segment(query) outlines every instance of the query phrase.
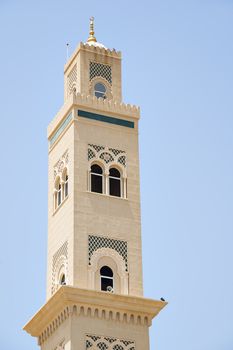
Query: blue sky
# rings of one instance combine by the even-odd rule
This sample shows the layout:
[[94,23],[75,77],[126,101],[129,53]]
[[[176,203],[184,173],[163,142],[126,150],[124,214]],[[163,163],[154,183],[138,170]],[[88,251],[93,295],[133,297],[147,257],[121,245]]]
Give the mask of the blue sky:
[[2,169],[1,174],[1,252],[0,262],[2,279],[1,296],[1,347],[5,350],[21,349],[30,350],[37,348],[35,340],[20,329],[45,301],[47,225],[47,150],[46,127],[63,103],[63,67],[66,57],[66,42],[70,42],[70,52],[74,50],[79,41],[85,41],[88,35],[89,16],[95,16],[96,36],[106,47],[120,49],[123,55],[123,88],[124,102],[141,105],[140,144],[144,290],[146,296],[154,298],[164,297],[170,303],[155,321],[151,330],[151,349],[166,350],[171,349],[188,350],[233,350],[233,256],[232,252],[233,242],[233,167],[232,162],[233,140],[232,98],[233,88],[233,19],[233,0],[190,0],[98,1],[51,0],[31,1],[0,0],[1,82],[0,86],[1,106],[1,147]]

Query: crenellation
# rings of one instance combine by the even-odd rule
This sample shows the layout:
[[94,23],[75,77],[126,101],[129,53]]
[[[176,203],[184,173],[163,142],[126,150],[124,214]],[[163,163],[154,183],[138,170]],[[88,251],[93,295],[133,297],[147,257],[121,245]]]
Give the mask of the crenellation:
[[[64,120],[65,120],[65,116],[69,114],[71,107],[76,107],[76,108],[85,106],[86,107],[95,110],[101,110],[106,113],[109,112],[115,115],[124,116],[129,117],[133,119],[139,120],[140,116],[140,109],[137,105],[126,104],[122,102],[111,100],[98,99],[94,96],[77,93],[70,96],[70,97],[65,104],[57,114],[49,125],[47,129],[47,136],[49,141]],[[72,109],[72,119],[76,118],[75,113],[76,109]]]
[[[112,49],[101,47],[96,46],[81,42],[79,46],[79,50],[80,49],[86,50],[91,52],[100,54],[106,56],[110,56],[119,59],[121,59],[121,53],[120,51],[116,51],[116,49]],[[74,53],[77,54],[77,53],[78,52]]]
[[82,105],[86,105],[91,108],[95,109],[99,109],[108,111],[118,114],[116,113],[122,114],[123,111],[125,115],[130,116],[133,118],[139,119],[140,115],[140,107],[135,105],[129,104],[112,99],[108,100],[109,99],[104,99],[98,98],[94,96],[78,93],[74,96],[74,103],[77,105],[81,104]]

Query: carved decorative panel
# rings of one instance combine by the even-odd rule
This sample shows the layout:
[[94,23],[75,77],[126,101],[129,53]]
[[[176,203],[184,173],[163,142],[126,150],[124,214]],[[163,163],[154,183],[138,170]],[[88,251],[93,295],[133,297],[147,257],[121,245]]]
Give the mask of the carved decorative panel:
[[69,156],[68,151],[67,149],[64,154],[62,156],[57,162],[54,167],[54,179],[55,179],[57,175],[61,175],[64,169],[68,164],[69,160]]
[[105,79],[111,84],[112,84],[112,70],[110,65],[94,62],[90,62],[90,69],[89,74],[90,82],[93,78],[97,77],[101,77]]
[[126,167],[126,153],[125,151],[98,145],[90,144],[88,144],[88,161],[95,159],[97,160],[100,159],[104,161],[107,164],[111,162],[118,163]]
[[56,284],[56,277],[57,271],[62,267],[60,266],[64,265],[66,274],[67,276],[68,262],[68,242],[66,241],[57,251],[53,256],[52,267],[52,294],[56,291],[58,286]]
[[95,350],[136,350],[135,343],[134,341],[126,340],[101,336],[91,335],[86,335],[86,349]]
[[113,239],[108,238],[99,236],[89,235],[88,238],[89,259],[89,263],[90,265],[91,258],[93,253],[97,250],[101,248],[109,248],[113,249],[119,253],[123,258],[125,262],[125,268],[127,272],[128,270],[127,247],[127,243],[126,241]]

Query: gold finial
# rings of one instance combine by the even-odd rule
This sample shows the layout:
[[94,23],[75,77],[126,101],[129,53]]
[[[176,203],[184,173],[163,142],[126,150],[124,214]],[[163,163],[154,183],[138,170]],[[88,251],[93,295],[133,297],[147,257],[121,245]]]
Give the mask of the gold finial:
[[94,17],[91,17],[90,20],[90,26],[89,37],[87,41],[88,42],[97,42],[97,41],[94,35]]

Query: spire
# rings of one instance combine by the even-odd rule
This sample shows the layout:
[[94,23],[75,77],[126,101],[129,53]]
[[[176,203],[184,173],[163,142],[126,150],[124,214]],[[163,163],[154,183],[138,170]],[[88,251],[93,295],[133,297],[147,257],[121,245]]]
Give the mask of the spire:
[[90,20],[90,26],[89,37],[87,41],[88,42],[97,42],[97,41],[94,35],[94,17],[91,17]]

